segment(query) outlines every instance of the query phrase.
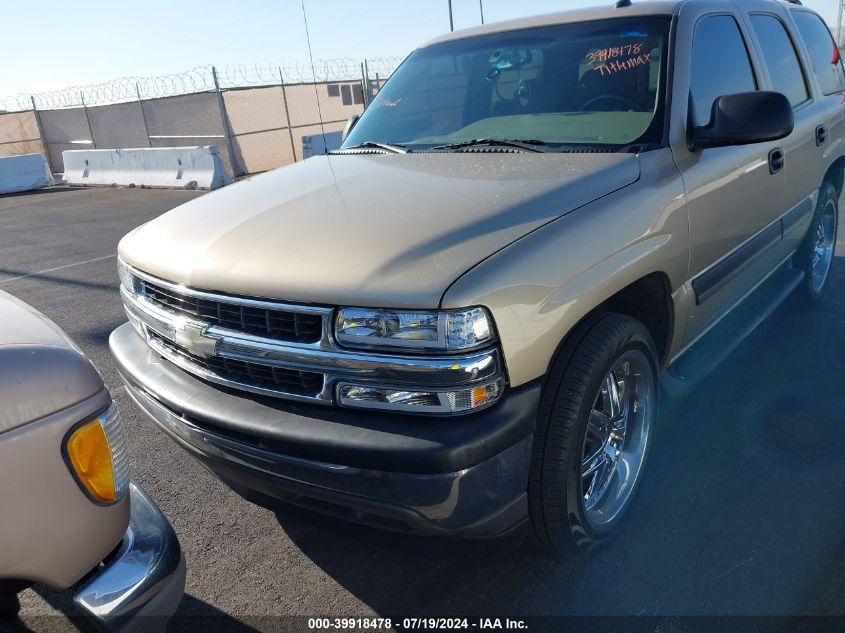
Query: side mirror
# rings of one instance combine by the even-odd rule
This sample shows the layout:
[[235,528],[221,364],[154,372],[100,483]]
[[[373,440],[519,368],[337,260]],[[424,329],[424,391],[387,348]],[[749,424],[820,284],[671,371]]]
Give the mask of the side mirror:
[[753,144],[776,140],[786,137],[792,132],[794,125],[792,106],[786,96],[777,92],[758,91],[720,96],[715,100],[712,107],[710,122],[705,126],[694,127],[689,125],[688,144],[690,151],[700,148]]
[[345,141],[347,137],[359,119],[359,115],[353,115],[348,119],[342,134],[341,139],[341,143]]

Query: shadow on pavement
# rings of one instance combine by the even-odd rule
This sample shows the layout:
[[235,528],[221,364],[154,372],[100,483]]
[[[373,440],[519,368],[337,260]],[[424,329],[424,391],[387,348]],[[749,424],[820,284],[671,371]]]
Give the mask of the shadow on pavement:
[[[419,537],[383,531],[322,516],[305,509],[291,506],[276,513],[279,523],[293,542],[316,564],[377,613],[383,615],[431,615],[490,613],[493,604],[504,609],[497,594],[506,588],[528,585],[558,563],[534,548],[529,542],[515,538],[505,541],[483,542],[431,537]],[[501,585],[503,574],[509,579]]]
[[86,328],[74,334],[74,340],[83,347],[86,345],[95,346],[100,346],[108,349],[108,343],[111,333],[118,327],[124,324],[126,320],[109,320],[104,323],[99,323],[94,327]]
[[0,278],[0,288],[6,286],[17,281],[41,281],[53,284],[68,285],[99,290],[104,290],[117,292],[117,282],[108,284],[92,282],[78,279],[71,279],[64,277],[60,277],[54,274],[38,273],[32,273],[22,270],[6,269],[0,268],[0,275],[6,275],[6,278]]
[[[37,586],[33,589],[42,599],[55,609],[68,617],[56,615],[40,615],[24,616],[24,620],[9,624],[0,622],[0,633],[38,633],[42,632],[57,633],[100,633],[100,629],[82,615],[72,604],[72,591],[56,592],[45,587]],[[185,593],[176,615],[171,619],[167,627],[167,632],[190,632],[215,633],[219,632],[250,633],[259,629]],[[160,624],[157,619],[151,619],[145,623],[138,630],[159,630]]]
[[236,618],[192,596],[186,594],[180,604],[177,614],[170,621],[168,627],[168,633],[185,633],[195,631],[199,633],[230,633],[251,633],[259,629],[248,623],[248,618]]
[[81,187],[73,187],[61,185],[56,185],[40,189],[20,192],[10,193],[0,195],[0,198],[7,198],[28,197],[49,194],[63,193],[75,191],[81,191],[85,189]]

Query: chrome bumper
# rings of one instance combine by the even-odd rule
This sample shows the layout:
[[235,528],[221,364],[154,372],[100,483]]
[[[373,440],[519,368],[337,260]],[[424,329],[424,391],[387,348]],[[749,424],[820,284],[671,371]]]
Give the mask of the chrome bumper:
[[129,524],[118,552],[95,576],[84,584],[74,597],[74,603],[104,630],[120,632],[165,630],[168,619],[173,615],[183,595],[185,582],[185,560],[175,533],[167,520],[151,499],[136,484],[130,483],[131,516]]

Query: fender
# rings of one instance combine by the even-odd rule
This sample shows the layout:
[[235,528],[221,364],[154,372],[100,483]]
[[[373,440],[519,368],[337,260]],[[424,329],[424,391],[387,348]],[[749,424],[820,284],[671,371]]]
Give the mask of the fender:
[[[689,229],[684,188],[669,151],[661,150],[640,155],[643,177],[637,182],[561,218],[501,251],[466,273],[449,288],[443,297],[442,308],[483,304],[491,310],[499,332],[511,385],[516,386],[544,375],[560,342],[580,320],[615,294],[644,276],[657,272],[665,275],[669,280],[674,309],[674,324],[685,324],[687,296],[683,289],[688,274]],[[678,345],[683,333],[675,331],[669,337],[670,351]]]

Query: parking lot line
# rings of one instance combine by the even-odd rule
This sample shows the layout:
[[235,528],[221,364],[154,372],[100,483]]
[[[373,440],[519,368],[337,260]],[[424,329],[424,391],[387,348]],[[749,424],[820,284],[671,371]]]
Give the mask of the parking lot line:
[[43,270],[9,278],[8,279],[0,280],[0,285],[8,284],[8,283],[47,273],[53,272],[77,266],[104,260],[111,258],[116,257],[116,253],[111,253],[113,254],[90,259],[68,264]]

